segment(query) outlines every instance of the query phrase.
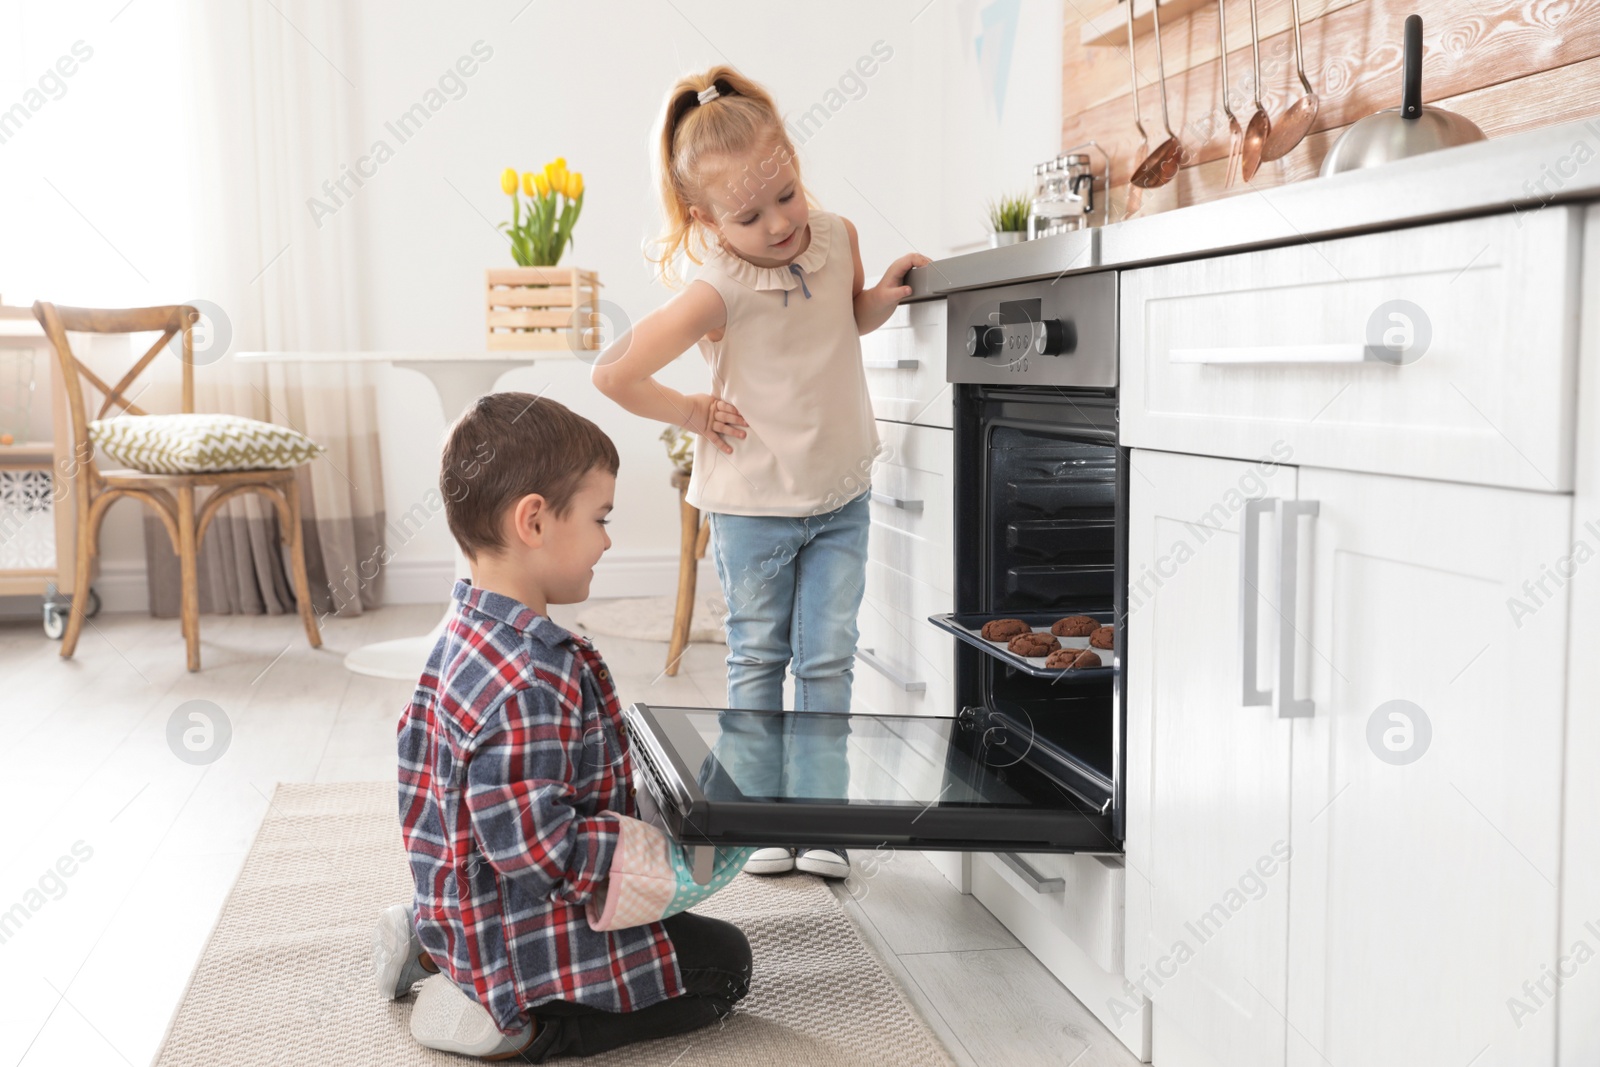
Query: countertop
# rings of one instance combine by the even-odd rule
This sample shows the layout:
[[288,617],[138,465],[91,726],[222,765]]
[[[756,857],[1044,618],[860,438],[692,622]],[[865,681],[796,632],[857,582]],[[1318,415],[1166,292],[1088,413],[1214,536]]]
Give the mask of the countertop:
[[955,291],[1012,282],[1201,257],[1497,212],[1537,210],[1548,204],[1600,199],[1600,114],[1419,156],[1374,168],[1309,179],[1112,224],[942,259],[910,272],[911,301],[936,298]]

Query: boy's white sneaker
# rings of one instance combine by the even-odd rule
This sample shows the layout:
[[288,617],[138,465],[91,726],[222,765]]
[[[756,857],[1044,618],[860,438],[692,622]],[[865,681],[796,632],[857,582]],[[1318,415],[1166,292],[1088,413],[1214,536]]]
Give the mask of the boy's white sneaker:
[[435,974],[422,983],[410,1019],[412,1038],[425,1047],[494,1061],[515,1059],[532,1045],[538,1029],[536,1020],[518,1034],[506,1035],[499,1031],[487,1009],[466,994],[445,974]]
[[743,872],[759,875],[770,875],[786,873],[796,868],[794,849],[778,847],[757,848],[746,861]]
[[416,935],[410,906],[398,905],[389,906],[381,915],[372,935],[372,967],[379,994],[386,999],[394,1000],[406,996],[414,985],[436,972],[425,968],[421,962],[426,953]]

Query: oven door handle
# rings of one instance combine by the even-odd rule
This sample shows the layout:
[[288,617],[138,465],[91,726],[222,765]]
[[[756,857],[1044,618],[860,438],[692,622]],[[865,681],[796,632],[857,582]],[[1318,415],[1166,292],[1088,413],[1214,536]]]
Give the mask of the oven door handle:
[[881,674],[893,684],[907,693],[926,691],[926,682],[905,677],[901,675],[874,654],[874,650],[869,648],[857,648],[856,657]]
[[1274,510],[1279,502],[1277,497],[1247,500],[1241,519],[1240,544],[1239,604],[1240,665],[1242,686],[1241,703],[1245,706],[1267,706],[1273,703],[1272,691],[1257,689],[1260,591],[1257,585],[1260,567],[1260,520],[1262,515]]
[[873,489],[870,494],[872,501],[910,512],[922,513],[925,503],[921,500],[905,499],[894,497]]
[[1278,512],[1280,540],[1278,558],[1279,615],[1278,660],[1274,705],[1279,718],[1311,717],[1315,714],[1314,698],[1295,699],[1295,689],[1297,632],[1296,626],[1298,590],[1298,520],[1301,516],[1314,521],[1320,510],[1320,502],[1312,500],[1280,501]]

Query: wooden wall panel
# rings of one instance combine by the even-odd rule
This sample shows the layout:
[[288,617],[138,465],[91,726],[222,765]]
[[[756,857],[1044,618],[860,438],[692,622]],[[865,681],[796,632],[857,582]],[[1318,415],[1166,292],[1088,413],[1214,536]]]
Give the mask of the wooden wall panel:
[[[1424,101],[1461,113],[1479,124],[1490,137],[1600,112],[1600,2],[1578,0],[1302,0],[1302,34],[1307,73],[1322,102],[1312,134],[1284,160],[1263,165],[1254,182],[1225,191],[1222,183],[1229,137],[1221,101],[1215,4],[1162,23],[1171,122],[1185,146],[1185,167],[1167,189],[1145,192],[1141,215],[1313,176],[1341,131],[1357,119],[1399,103],[1402,21],[1413,11],[1424,18]],[[1062,148],[1094,139],[1113,157],[1113,218],[1121,216],[1126,179],[1143,154],[1135,127],[1126,46],[1085,47],[1080,41],[1080,26],[1109,5],[1085,6],[1085,0],[1065,0]],[[1288,0],[1257,0],[1262,30],[1262,103],[1274,119],[1300,94],[1294,71]],[[1248,0],[1228,0],[1230,102],[1242,125],[1252,109]],[[1148,32],[1136,39],[1140,105],[1152,147],[1163,139],[1153,43]]]

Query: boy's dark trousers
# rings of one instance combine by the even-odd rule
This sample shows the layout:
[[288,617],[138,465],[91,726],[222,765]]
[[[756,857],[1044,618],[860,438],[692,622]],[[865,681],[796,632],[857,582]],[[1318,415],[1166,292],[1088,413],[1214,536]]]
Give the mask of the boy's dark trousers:
[[570,1002],[552,1001],[537,1005],[530,1011],[539,1023],[535,1039],[522,1054],[523,1062],[540,1063],[562,1055],[590,1056],[636,1042],[697,1030],[721,1019],[748,992],[752,962],[749,942],[737,926],[721,920],[683,912],[662,920],[675,951],[685,993],[634,1012],[612,1013]]

